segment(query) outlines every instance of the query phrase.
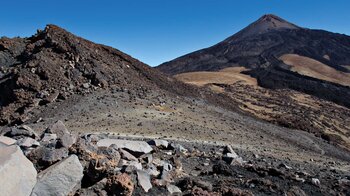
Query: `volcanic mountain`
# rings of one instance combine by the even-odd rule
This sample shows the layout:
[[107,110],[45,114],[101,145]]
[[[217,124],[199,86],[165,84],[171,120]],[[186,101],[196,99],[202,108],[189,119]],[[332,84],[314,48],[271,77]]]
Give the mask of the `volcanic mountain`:
[[166,73],[173,75],[187,72],[202,71],[216,71],[231,67],[244,67],[250,70],[245,72],[258,80],[257,81],[260,86],[273,89],[283,89],[287,88],[306,93],[350,108],[350,78],[350,72],[349,68],[350,62],[350,36],[319,30],[313,30],[299,27],[276,16],[272,15],[264,15],[258,20],[234,35],[211,47],[194,52],[162,64],[157,68]]
[[264,15],[258,20],[234,35],[211,47],[194,52],[162,64],[156,68],[186,83],[202,87],[208,87],[214,92],[230,96],[237,107],[261,119],[287,127],[307,131],[326,140],[350,147],[350,95],[350,36],[319,30],[313,30],[300,27],[274,15]]

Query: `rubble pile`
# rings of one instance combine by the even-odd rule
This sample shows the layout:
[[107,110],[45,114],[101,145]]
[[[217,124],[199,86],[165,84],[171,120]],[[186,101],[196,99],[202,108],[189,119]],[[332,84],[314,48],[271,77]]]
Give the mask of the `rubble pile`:
[[71,133],[61,121],[57,121],[39,134],[28,126],[8,127],[1,130],[0,143],[0,169],[1,193],[7,195],[284,195],[345,195],[349,194],[350,182],[349,176],[339,171],[313,170],[307,171],[307,167],[302,167],[268,157],[261,157],[257,155],[239,155],[232,146],[218,146],[170,141],[160,139],[140,140],[119,137],[113,134],[105,133],[100,133],[77,135]]

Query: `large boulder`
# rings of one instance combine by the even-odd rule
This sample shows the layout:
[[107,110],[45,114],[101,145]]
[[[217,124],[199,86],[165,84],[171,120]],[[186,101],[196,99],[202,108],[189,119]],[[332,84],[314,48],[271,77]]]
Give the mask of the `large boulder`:
[[130,140],[112,139],[102,139],[97,142],[97,146],[102,147],[108,147],[113,144],[118,148],[125,149],[129,151],[133,152],[134,155],[140,155],[144,154],[149,153],[153,150],[151,146],[147,143],[144,141],[134,141]]
[[67,195],[72,192],[77,190],[74,189],[79,188],[83,175],[83,168],[79,161],[78,157],[76,155],[72,155],[67,158],[51,166],[42,172],[38,176],[38,181],[33,190],[32,196],[53,195],[63,195],[61,196]]
[[0,194],[3,195],[29,196],[36,182],[37,172],[34,167],[32,163],[24,156],[20,148],[16,145],[8,146],[1,144],[0,147]]

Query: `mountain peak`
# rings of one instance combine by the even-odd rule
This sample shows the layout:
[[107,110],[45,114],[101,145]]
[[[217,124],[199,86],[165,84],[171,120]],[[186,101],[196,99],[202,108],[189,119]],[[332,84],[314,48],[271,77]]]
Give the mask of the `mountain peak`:
[[61,34],[59,35],[65,34],[69,34],[74,35],[68,32],[68,31],[61,27],[53,24],[47,24],[45,28],[42,32],[45,34]]
[[272,14],[268,14],[264,15],[255,22],[255,24],[262,24],[267,25],[272,28],[277,29],[281,28],[294,29],[299,28],[299,27],[277,16]]
[[259,20],[274,20],[285,21],[283,19],[278,16],[277,16],[273,14],[266,14],[262,16],[262,18],[261,16]]
[[252,35],[262,34],[268,32],[272,30],[296,29],[300,29],[301,28],[296,25],[291,23],[275,15],[271,14],[266,14],[261,17],[256,21],[251,24],[239,32],[237,33],[235,37],[243,38],[248,37]]

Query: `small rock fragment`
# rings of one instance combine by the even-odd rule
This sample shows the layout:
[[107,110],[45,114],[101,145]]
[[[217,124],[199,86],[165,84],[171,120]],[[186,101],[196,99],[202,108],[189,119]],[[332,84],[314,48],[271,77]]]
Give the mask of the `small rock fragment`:
[[320,186],[320,180],[316,178],[312,178],[311,180],[312,184],[316,186]]
[[143,171],[139,170],[137,170],[137,177],[139,185],[142,187],[145,192],[148,192],[152,187],[152,185],[150,181],[150,175],[147,173]]
[[278,166],[281,167],[291,170],[289,169],[291,169],[293,168],[283,163],[282,163]]
[[182,146],[183,145],[171,143],[170,145],[172,149],[174,149],[179,152],[183,153],[187,153],[189,151],[187,149]]
[[223,191],[223,195],[235,195],[244,196],[242,195],[247,196],[253,196],[255,195],[251,192],[247,190],[243,190],[236,188],[229,188],[224,190]]
[[195,187],[191,190],[191,196],[212,196],[212,193],[211,195],[208,191],[201,189],[203,188]]
[[43,138],[42,136],[41,142],[51,142],[57,139],[57,134],[44,133]]
[[125,150],[121,149],[119,149],[120,155],[121,153],[121,158],[126,159],[124,160],[134,161],[138,161],[138,159],[134,156]]
[[173,168],[173,166],[169,163],[168,162],[164,162],[163,165],[163,170],[166,171],[171,171]]
[[86,83],[82,84],[82,87],[86,89],[87,89],[91,86],[90,85],[89,83]]
[[107,178],[104,178],[98,182],[90,187],[81,189],[74,194],[76,195],[93,196],[106,196],[109,194],[105,191],[107,190],[104,190],[107,182]]
[[17,140],[17,145],[19,145],[19,146],[24,148],[35,147],[40,146],[40,143],[37,141],[29,137],[28,137],[21,139]]
[[233,149],[231,145],[227,145],[225,148],[224,153],[229,153],[234,154],[238,156]]
[[97,142],[97,146],[102,147],[108,147],[113,144],[122,149],[126,149],[132,152],[133,152],[134,155],[140,155],[149,153],[153,150],[151,146],[145,142],[143,141],[133,141],[129,140],[113,139],[102,139]]
[[47,133],[56,134],[59,140],[59,142],[63,147],[68,148],[72,146],[76,141],[76,136],[69,133],[69,132],[65,126],[62,121],[58,121],[52,125],[46,129],[48,130],[44,131]]
[[136,170],[142,170],[142,164],[136,161],[129,161],[121,160],[121,164],[122,166],[126,166],[125,171],[131,173]]
[[144,171],[146,172],[150,175],[152,176],[156,176],[155,177],[159,175],[160,173],[157,169],[157,167],[156,166],[152,164],[148,164],[148,168]]
[[294,187],[290,188],[286,194],[286,196],[307,196],[307,194],[300,188],[296,186],[292,186]]
[[164,149],[168,148],[169,142],[165,140],[155,139],[150,141],[149,140],[148,144],[153,145],[160,148],[164,148]]
[[167,184],[167,190],[168,190],[170,194],[181,194],[182,192],[177,186],[169,184],[168,186]]
[[28,126],[24,125],[20,127],[11,127],[7,133],[5,133],[5,136],[7,136],[11,138],[18,137],[30,137],[34,139],[38,138],[37,134]]
[[40,104],[43,105],[54,102],[58,98],[59,94],[59,91],[56,91],[54,92],[46,97],[46,98],[41,101]]
[[244,162],[242,158],[240,157],[235,153],[226,153],[222,158],[225,162],[229,164],[234,164],[232,165],[237,164],[242,165]]
[[148,164],[152,163],[153,162],[153,158],[152,154],[146,154],[142,156],[143,160]]

